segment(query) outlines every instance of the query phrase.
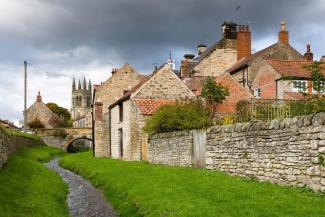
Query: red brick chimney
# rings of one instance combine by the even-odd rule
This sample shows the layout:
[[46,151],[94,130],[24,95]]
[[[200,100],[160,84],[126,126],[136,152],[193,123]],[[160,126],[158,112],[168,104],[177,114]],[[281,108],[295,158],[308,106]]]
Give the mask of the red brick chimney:
[[42,102],[42,98],[40,94],[40,91],[38,91],[38,93],[36,101],[38,102]]
[[189,78],[190,76],[190,65],[189,67],[190,62],[194,59],[195,55],[191,54],[185,54],[184,57],[183,61],[182,59],[180,70],[182,80],[184,78]]
[[289,44],[289,33],[290,32],[286,31],[286,23],[287,22],[283,21],[281,23],[281,30],[279,32],[279,42],[283,42],[284,43]]
[[237,61],[238,61],[251,55],[251,33],[248,25],[239,25],[237,33]]
[[311,52],[311,48],[310,44],[307,44],[307,50],[305,54],[304,55],[304,60],[312,62],[313,60],[313,53]]

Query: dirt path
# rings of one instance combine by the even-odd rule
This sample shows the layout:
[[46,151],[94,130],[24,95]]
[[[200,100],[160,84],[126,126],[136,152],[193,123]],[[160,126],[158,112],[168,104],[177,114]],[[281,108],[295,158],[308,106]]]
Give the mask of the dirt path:
[[59,174],[68,184],[69,188],[68,201],[68,205],[70,210],[71,216],[76,217],[114,217],[118,216],[109,203],[105,199],[102,193],[87,181],[78,175],[74,173],[59,166],[59,159],[56,159],[44,164],[49,168],[59,173]]

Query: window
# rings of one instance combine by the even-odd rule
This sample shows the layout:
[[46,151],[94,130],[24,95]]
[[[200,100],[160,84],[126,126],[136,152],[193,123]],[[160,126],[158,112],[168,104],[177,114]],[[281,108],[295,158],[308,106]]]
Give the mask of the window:
[[292,91],[297,92],[306,92],[307,90],[307,81],[299,80],[294,80],[292,83]]
[[123,159],[123,131],[124,130],[120,129],[118,131],[119,142],[120,154],[120,158]]
[[320,93],[324,93],[325,91],[325,81],[321,81],[319,82],[313,82],[312,92],[315,93],[319,92]]
[[123,120],[123,101],[120,105],[119,103],[119,121],[122,122]]
[[254,90],[254,94],[255,98],[260,98],[261,96],[261,89],[259,88],[255,88]]

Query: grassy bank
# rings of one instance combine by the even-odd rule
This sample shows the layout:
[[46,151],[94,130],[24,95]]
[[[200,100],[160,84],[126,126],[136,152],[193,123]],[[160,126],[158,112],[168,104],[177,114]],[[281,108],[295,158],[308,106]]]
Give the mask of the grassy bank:
[[11,156],[0,172],[0,216],[7,217],[59,217],[70,216],[66,202],[67,186],[56,173],[46,168],[41,162],[47,162],[54,156],[62,153],[63,151],[45,146],[37,146],[21,149]]
[[232,217],[245,216],[267,217],[274,216],[314,216],[325,216],[325,196],[320,194],[293,188],[283,187],[268,183],[260,183],[242,178],[232,177],[220,172],[186,168],[167,167],[150,165],[143,162],[127,162],[103,158],[92,158],[90,152],[65,156],[61,161],[61,165],[80,174],[88,179],[95,185],[102,189],[108,199],[119,211],[122,216],[150,216],[154,217],[165,216],[202,216],[206,217],[225,216]]

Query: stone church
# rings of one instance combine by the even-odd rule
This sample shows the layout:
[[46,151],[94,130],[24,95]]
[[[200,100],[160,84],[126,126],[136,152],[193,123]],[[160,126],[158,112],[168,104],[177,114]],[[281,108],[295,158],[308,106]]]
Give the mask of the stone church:
[[83,79],[83,83],[81,86],[81,82],[79,79],[77,88],[75,78],[73,78],[72,87],[71,108],[70,112],[71,116],[74,121],[73,126],[76,127],[91,127],[92,118],[91,115],[92,110],[91,106],[92,102],[92,85],[90,79],[88,83],[88,85],[85,78]]

